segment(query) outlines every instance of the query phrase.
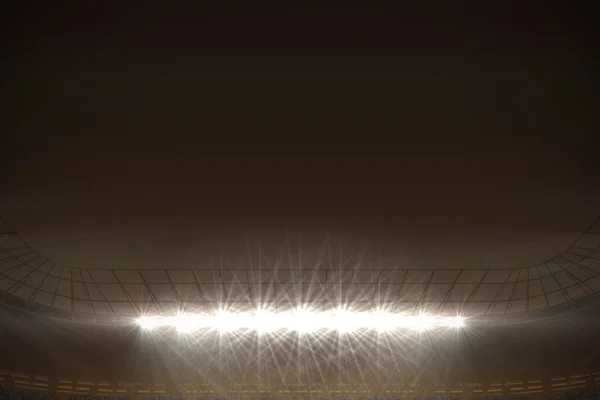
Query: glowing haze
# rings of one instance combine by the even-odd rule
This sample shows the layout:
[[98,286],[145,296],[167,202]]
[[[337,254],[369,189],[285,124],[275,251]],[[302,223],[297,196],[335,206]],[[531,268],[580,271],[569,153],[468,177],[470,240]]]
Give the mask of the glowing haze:
[[182,333],[188,333],[199,330],[215,330],[221,332],[230,332],[244,330],[265,333],[280,331],[293,331],[306,334],[321,331],[336,331],[342,333],[349,333],[360,330],[374,330],[380,332],[384,332],[402,329],[416,331],[423,331],[435,328],[462,328],[465,324],[465,318],[458,316],[451,317],[430,315],[407,315],[384,312],[353,312],[342,310],[335,310],[328,312],[312,312],[305,310],[297,310],[292,312],[280,313],[261,311],[252,314],[240,313],[228,313],[224,312],[213,315],[185,314],[169,316],[141,316],[136,321],[139,326],[146,330],[161,328],[173,328]]

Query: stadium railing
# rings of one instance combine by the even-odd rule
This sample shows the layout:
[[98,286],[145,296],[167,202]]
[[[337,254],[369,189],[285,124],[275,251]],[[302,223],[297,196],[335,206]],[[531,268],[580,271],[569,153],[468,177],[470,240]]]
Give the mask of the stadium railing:
[[189,384],[167,388],[165,384],[116,383],[59,378],[4,371],[0,371],[0,400],[40,399],[45,400],[239,400],[435,400],[600,400],[600,372],[541,380],[508,381],[487,383],[437,384],[430,387],[409,387],[391,386],[380,394],[356,386],[343,388],[339,392],[295,389],[269,393],[241,388],[224,392],[200,385]]

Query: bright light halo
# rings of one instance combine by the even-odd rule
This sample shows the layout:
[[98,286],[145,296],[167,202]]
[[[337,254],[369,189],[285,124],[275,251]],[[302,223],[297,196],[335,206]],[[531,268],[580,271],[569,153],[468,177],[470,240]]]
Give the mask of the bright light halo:
[[258,311],[252,314],[223,312],[213,315],[184,314],[167,317],[155,316],[142,316],[136,319],[136,323],[144,330],[151,330],[168,327],[174,328],[180,333],[190,333],[200,329],[211,329],[223,333],[239,331],[255,331],[263,334],[272,333],[283,330],[294,331],[300,334],[311,334],[321,330],[335,331],[339,333],[350,334],[359,330],[374,330],[381,333],[402,329],[423,332],[436,328],[463,328],[466,324],[466,318],[459,316],[412,315],[412,316],[379,311],[369,312],[353,312],[341,309],[325,312],[313,312],[303,309],[299,309],[288,313],[279,313],[264,311]]

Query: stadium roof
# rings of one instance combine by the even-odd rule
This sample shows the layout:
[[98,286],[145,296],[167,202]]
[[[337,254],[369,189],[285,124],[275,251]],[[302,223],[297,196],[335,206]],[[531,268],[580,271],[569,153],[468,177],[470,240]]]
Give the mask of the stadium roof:
[[[239,10],[212,9],[202,13],[202,21],[155,10],[98,14],[96,24],[81,24],[83,9],[57,7],[38,14],[23,10],[10,28],[18,40],[8,53],[13,66],[7,76],[5,130],[12,135],[2,150],[0,214],[10,226],[2,226],[2,296],[68,313],[124,315],[185,309],[211,311],[226,304],[237,309],[304,304],[392,308],[398,311],[505,315],[548,309],[595,293],[599,289],[597,264],[598,226],[589,226],[598,215],[600,200],[595,139],[597,115],[589,83],[596,76],[585,16],[497,6],[473,10],[473,21],[456,11],[436,8],[434,25],[419,9],[387,13],[371,7],[316,11],[308,8]],[[78,32],[66,35],[62,29],[68,25]]]
[[[96,11],[83,1],[79,6],[22,7],[7,26],[5,59],[1,132],[9,134],[0,144],[0,369],[84,379],[118,381],[229,383],[310,387],[314,383],[387,387],[393,383],[528,381],[596,371],[600,280],[600,176],[598,166],[597,60],[590,12],[526,5],[484,3],[467,11],[453,5],[402,11],[372,7],[317,10],[307,7],[213,9],[195,13],[153,7]],[[471,317],[467,328],[418,333],[359,331],[354,334],[256,334],[246,332],[166,335],[137,328],[133,316],[269,309],[279,312],[301,307],[316,311],[342,307],[355,311],[379,310],[412,314],[463,315]]]
[[23,302],[74,313],[105,315],[173,315],[181,312],[196,313],[212,313],[223,309],[244,312],[260,309],[283,311],[299,307],[321,310],[345,306],[358,311],[378,309],[407,314],[423,313],[449,315],[502,315],[542,310],[597,293],[600,289],[600,223],[596,221],[562,252],[549,259],[532,266],[501,268],[472,267],[463,269],[435,268],[404,268],[389,260],[375,259],[364,251],[351,253],[326,243],[311,253],[286,243],[280,250],[279,257],[270,259],[260,248],[248,249],[248,257],[231,261],[225,253],[216,263],[201,264],[194,268],[79,268],[62,265],[41,255],[6,224],[2,228],[1,254],[2,278],[0,282],[4,297],[13,297]]

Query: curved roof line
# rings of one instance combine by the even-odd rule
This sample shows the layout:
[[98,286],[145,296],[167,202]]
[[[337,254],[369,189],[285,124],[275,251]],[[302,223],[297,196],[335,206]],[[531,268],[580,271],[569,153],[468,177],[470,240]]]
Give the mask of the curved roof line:
[[343,269],[336,265],[297,269],[290,266],[254,269],[244,265],[224,268],[150,269],[89,269],[70,267],[46,258],[31,247],[1,216],[0,222],[6,229],[0,232],[0,292],[3,298],[14,298],[28,305],[47,307],[76,315],[102,315],[125,316],[153,313],[169,314],[179,310],[194,312],[212,312],[225,307],[237,310],[254,309],[258,307],[283,308],[304,304],[322,308],[345,304],[361,308],[385,308],[400,312],[423,312],[491,316],[537,312],[575,302],[579,299],[600,293],[600,216],[562,252],[550,259],[529,267],[493,269],[441,269],[353,268]]

